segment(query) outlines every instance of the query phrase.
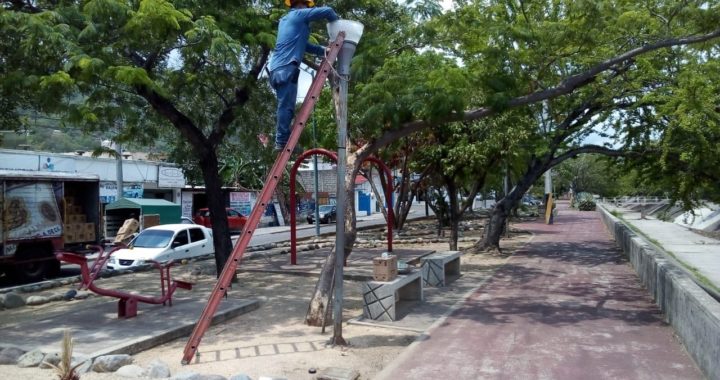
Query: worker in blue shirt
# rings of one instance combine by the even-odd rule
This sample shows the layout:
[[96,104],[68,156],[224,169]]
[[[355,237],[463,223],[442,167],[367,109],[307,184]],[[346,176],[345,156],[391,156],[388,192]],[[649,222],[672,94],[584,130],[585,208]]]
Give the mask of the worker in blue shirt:
[[269,63],[270,83],[275,91],[278,100],[275,145],[275,150],[280,151],[285,147],[291,132],[291,123],[294,116],[298,85],[299,67],[305,52],[311,53],[319,56],[324,56],[326,48],[308,42],[310,31],[309,22],[324,19],[330,22],[340,19],[331,7],[315,7],[314,0],[285,0],[286,6],[290,7],[290,11],[280,19],[275,49]]

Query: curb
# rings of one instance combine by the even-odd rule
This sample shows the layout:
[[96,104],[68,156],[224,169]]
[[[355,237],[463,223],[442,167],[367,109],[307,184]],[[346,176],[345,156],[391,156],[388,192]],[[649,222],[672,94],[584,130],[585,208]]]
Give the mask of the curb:
[[708,378],[720,378],[720,361],[716,360],[720,357],[720,303],[707,293],[670,258],[632,230],[624,223],[601,206],[598,210],[602,220],[611,235],[627,256],[641,281],[663,312],[665,319],[674,329],[690,355]]

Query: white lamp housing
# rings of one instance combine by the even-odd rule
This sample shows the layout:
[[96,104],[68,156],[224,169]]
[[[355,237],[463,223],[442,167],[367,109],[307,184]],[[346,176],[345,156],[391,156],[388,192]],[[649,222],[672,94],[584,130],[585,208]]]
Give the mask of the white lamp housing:
[[341,19],[327,24],[328,33],[331,40],[335,40],[337,36],[340,31],[345,31],[345,42],[349,42],[357,45],[363,33],[364,25],[359,22],[345,19]]

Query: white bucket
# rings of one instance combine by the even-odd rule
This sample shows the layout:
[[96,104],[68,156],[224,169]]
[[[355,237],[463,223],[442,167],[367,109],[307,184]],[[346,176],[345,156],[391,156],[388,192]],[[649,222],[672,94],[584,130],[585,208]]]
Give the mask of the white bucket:
[[364,25],[359,22],[350,20],[341,19],[327,24],[328,34],[331,40],[335,40],[337,36],[340,31],[345,31],[345,42],[351,42],[357,45],[363,33]]

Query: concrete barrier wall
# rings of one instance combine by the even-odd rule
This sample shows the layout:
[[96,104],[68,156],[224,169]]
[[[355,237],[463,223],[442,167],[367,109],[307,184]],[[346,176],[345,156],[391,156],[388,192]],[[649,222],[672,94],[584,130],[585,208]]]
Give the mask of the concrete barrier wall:
[[642,237],[634,232],[620,220],[603,208],[598,207],[601,217],[606,227],[627,256],[638,274],[640,279],[664,313],[666,321],[673,326],[687,350],[707,377],[711,379],[720,379],[720,303],[710,296],[685,273],[672,258],[668,258],[665,253],[660,252]]

